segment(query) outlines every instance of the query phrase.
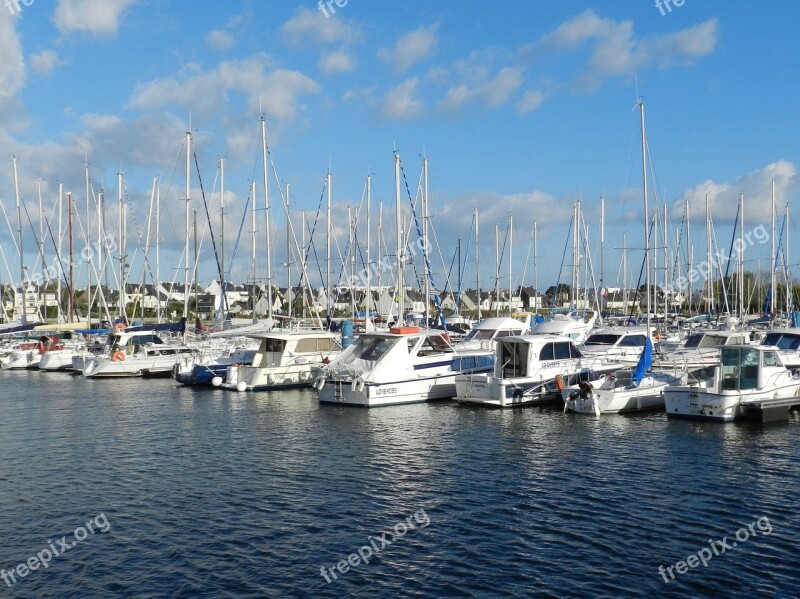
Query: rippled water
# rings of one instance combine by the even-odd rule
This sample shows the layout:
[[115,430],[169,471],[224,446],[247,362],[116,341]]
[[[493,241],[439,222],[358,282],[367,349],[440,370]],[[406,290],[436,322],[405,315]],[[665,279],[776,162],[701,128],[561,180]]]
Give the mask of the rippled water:
[[[367,410],[319,405],[314,391],[244,394],[176,388],[171,380],[98,381],[53,374],[4,372],[0,376],[0,567],[7,572],[76,529],[102,513],[111,529],[97,532],[9,587],[0,580],[0,592],[16,597],[119,596],[248,597],[455,597],[798,596],[800,484],[796,472],[800,448],[800,417],[794,412],[789,425],[758,426],[668,421],[664,414],[595,418],[539,409],[497,411],[440,403]],[[739,528],[766,516],[772,534],[758,534],[667,583],[658,572],[726,537],[730,546]],[[342,575],[335,565],[371,542],[405,531],[365,565],[360,563]],[[335,569],[337,579],[327,583],[319,571],[324,566]]]

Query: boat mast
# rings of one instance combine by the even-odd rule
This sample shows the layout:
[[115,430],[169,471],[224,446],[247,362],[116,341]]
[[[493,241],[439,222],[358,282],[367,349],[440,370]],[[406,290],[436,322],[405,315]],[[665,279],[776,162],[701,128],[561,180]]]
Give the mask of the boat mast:
[[[422,226],[423,248],[426,253],[428,250],[428,202],[429,198],[428,193],[429,189],[428,182],[428,158],[423,158],[423,179],[422,216]],[[424,289],[424,310],[425,326],[427,327],[430,321],[431,276],[429,265],[429,260],[424,260],[424,270],[425,274]]]
[[370,256],[371,234],[370,230],[371,224],[371,175],[368,175],[366,183],[367,185],[367,214],[366,237],[366,284],[365,307],[365,332],[370,332],[371,328],[370,321],[371,293],[371,269]]
[[604,282],[604,239],[605,217],[605,198],[601,195],[600,234],[600,289],[601,289],[599,301],[600,313],[600,320],[602,323],[603,315],[603,293],[605,289]]
[[[286,181],[285,186],[287,214],[286,223],[286,241],[287,243],[286,250],[287,283],[287,296],[291,299],[291,256],[290,233],[290,183]],[[287,313],[288,317],[292,318],[292,302],[288,300]]]
[[499,245],[499,224],[496,222],[495,229],[495,235],[496,257],[495,264],[496,262],[495,273],[495,317],[499,317],[499,307],[500,301],[499,290],[500,268]]
[[69,322],[73,322],[73,316],[75,309],[74,284],[74,271],[73,248],[73,228],[72,224],[73,204],[72,196],[71,192],[68,192],[68,228],[69,272],[68,307]]
[[479,216],[477,207],[474,208],[475,232],[475,264],[476,272],[477,316],[477,320],[481,320],[481,301],[480,280],[479,257]]
[[220,220],[221,224],[220,229],[220,281],[221,287],[220,308],[223,312],[222,317],[223,324],[225,317],[225,310],[227,306],[227,300],[225,274],[225,245],[224,241],[225,229],[225,221],[224,170],[225,158],[219,158],[220,184]]
[[743,193],[740,193],[739,202],[739,208],[740,218],[739,225],[740,229],[739,250],[739,277],[738,291],[740,298],[740,306],[739,313],[742,325],[744,325],[746,312],[745,307],[744,280],[744,218],[743,214],[744,208],[744,198]]
[[771,182],[771,243],[770,266],[770,302],[769,306],[771,314],[775,314],[775,308],[774,308],[776,301],[775,293],[776,289],[775,280],[775,222],[776,218],[775,203],[775,182],[773,178]]
[[513,289],[512,272],[512,262],[513,240],[513,216],[509,214],[509,219],[508,223],[509,231],[508,237],[509,241],[509,264],[508,268],[509,278],[509,302],[508,306],[509,310],[509,317],[511,316],[512,312]]
[[687,254],[687,282],[688,304],[688,312],[691,316],[692,302],[692,290],[691,281],[692,283],[693,251],[693,246],[690,233],[690,211],[688,197],[685,201],[686,234]]
[[[254,293],[256,288],[256,201],[256,183],[254,179],[251,183],[250,197],[251,207],[251,277]],[[252,294],[252,318],[253,324],[257,324],[256,305],[256,293]]]
[[326,212],[326,289],[325,293],[326,299],[326,304],[327,327],[330,328],[331,321],[333,314],[333,310],[331,280],[331,229],[332,225],[331,220],[332,176],[329,168],[326,178],[327,203]]
[[20,306],[20,324],[26,324],[25,293],[25,276],[23,246],[23,234],[21,212],[21,203],[17,167],[17,160],[15,154],[12,158],[15,192],[18,226],[18,246],[20,262],[20,287],[21,291]]
[[[39,206],[40,233],[39,238],[39,253],[41,258],[42,268],[43,272],[47,273],[47,267],[45,257],[44,234],[44,222],[45,218],[43,210],[41,188],[42,179],[37,179],[38,202]],[[45,306],[45,318],[46,316],[46,304]]]
[[[90,189],[88,156],[85,165],[85,182],[86,204],[86,219],[84,228],[86,244],[89,244],[90,212]],[[88,254],[87,261],[87,328],[91,329],[91,315],[93,298],[92,295],[91,272],[92,258],[91,254]]]
[[708,271],[708,288],[706,304],[707,304],[707,312],[710,317],[713,310],[713,264],[711,256],[711,225],[709,209],[709,192],[706,190],[705,199],[706,227],[706,244]]
[[396,242],[396,251],[398,262],[398,289],[399,293],[398,306],[398,325],[402,327],[404,323],[405,301],[405,291],[404,274],[405,258],[403,250],[403,228],[400,192],[400,155],[395,151],[395,190],[397,231]]
[[268,310],[268,317],[272,323],[273,315],[273,300],[272,283],[271,260],[270,208],[269,196],[268,173],[267,135],[265,118],[263,114],[260,116],[263,165],[264,195],[265,215],[266,237],[266,259]]
[[191,168],[191,148],[192,140],[191,131],[187,131],[185,135],[186,156],[185,207],[184,255],[185,262],[184,275],[184,286],[183,295],[184,299],[183,312],[183,317],[188,319],[189,293],[189,238],[190,216],[190,198],[191,192],[190,188]]
[[534,220],[533,227],[533,249],[534,279],[534,293],[536,294],[534,297],[534,307],[538,309],[537,298],[539,294],[538,287],[538,257],[537,250],[538,228],[538,224],[536,220]]
[[162,316],[162,310],[160,294],[160,269],[159,267],[160,251],[160,181],[157,177],[154,182],[158,180],[158,185],[156,189],[156,209],[155,220],[156,224],[155,257],[155,287],[157,302],[157,323],[160,324]]
[[785,225],[784,227],[786,238],[784,250],[784,261],[786,272],[786,288],[787,290],[786,295],[787,317],[789,316],[792,306],[793,293],[789,267],[789,235],[790,231],[789,222],[789,204],[787,203],[785,207]]
[[125,219],[124,215],[125,209],[123,199],[123,188],[122,173],[117,173],[118,197],[118,239],[120,240],[119,255],[119,279],[118,306],[123,322],[127,322],[125,295]]
[[645,219],[644,220],[645,262],[646,268],[646,287],[648,300],[648,304],[646,317],[647,337],[650,338],[651,316],[650,295],[649,291],[651,282],[649,265],[648,261],[649,251],[649,225],[647,215],[649,214],[648,201],[647,169],[646,156],[646,137],[645,126],[644,103],[640,98],[638,102],[640,110],[641,134],[642,160],[643,182],[643,202]]
[[[61,261],[62,251],[62,234],[63,194],[63,183],[59,182],[58,201],[58,231],[57,244],[58,260]],[[62,291],[61,283],[62,273],[61,268],[59,267],[57,279],[57,309],[58,313],[57,318],[57,322],[63,322],[62,303],[61,293]]]

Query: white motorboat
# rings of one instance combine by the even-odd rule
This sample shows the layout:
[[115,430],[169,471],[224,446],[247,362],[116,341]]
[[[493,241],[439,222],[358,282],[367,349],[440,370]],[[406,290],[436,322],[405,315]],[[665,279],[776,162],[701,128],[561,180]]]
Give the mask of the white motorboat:
[[653,367],[662,370],[684,370],[690,372],[716,366],[719,362],[720,347],[735,345],[746,344],[750,337],[747,333],[739,331],[709,331],[696,332],[690,335],[682,347],[653,361]]
[[171,376],[175,364],[188,354],[192,354],[196,351],[188,346],[166,343],[156,332],[145,330],[127,331],[119,324],[114,332],[109,334],[102,354],[93,356],[85,365],[83,376],[90,378],[102,378],[148,376]]
[[81,338],[77,338],[59,339],[59,337],[54,336],[46,338],[50,341],[44,343],[43,352],[40,360],[38,364],[39,369],[45,371],[64,371],[71,370],[74,356],[80,354],[86,346],[86,341]]
[[785,367],[793,371],[800,371],[800,328],[791,328],[768,330],[762,341],[763,345],[776,347],[782,363]]
[[601,358],[632,366],[637,363],[645,346],[645,341],[648,335],[646,327],[618,327],[614,328],[598,329],[590,334],[581,346],[582,355]]
[[336,357],[342,351],[337,334],[319,330],[303,330],[284,332],[276,330],[251,337],[260,341],[259,346],[251,361],[229,366],[224,380],[213,377],[212,385],[239,391],[254,391],[307,386],[311,386],[317,377],[319,368]]
[[389,333],[365,333],[322,369],[314,384],[322,403],[371,407],[420,402],[454,397],[456,393],[455,377],[461,374],[486,372],[491,370],[494,363],[494,353],[483,350],[456,350],[441,330],[421,330],[415,327],[390,328]]
[[722,348],[720,364],[715,369],[712,377],[694,384],[667,387],[665,397],[667,415],[671,418],[691,418],[728,422],[754,414],[761,420],[786,419],[789,407],[800,404],[800,376],[792,374],[782,363],[776,347],[770,346],[735,345]]
[[456,401],[500,407],[510,407],[528,404],[539,404],[557,401],[560,388],[582,380],[594,380],[622,367],[619,363],[610,363],[601,359],[585,358],[571,339],[556,335],[538,334],[498,339],[495,345],[495,361],[493,373],[463,374],[456,377]]
[[28,341],[21,342],[8,354],[0,362],[0,368],[7,370],[37,369],[42,356],[41,346],[39,341]]
[[529,332],[529,325],[513,318],[505,317],[494,317],[484,319],[477,323],[463,339],[454,343],[454,348],[458,350],[478,350],[493,351],[495,339],[513,336],[517,336],[525,334]]
[[567,314],[555,314],[541,322],[534,324],[531,328],[531,332],[535,334],[553,334],[568,337],[578,342],[583,341],[588,337],[595,324],[597,317],[597,313],[593,311],[574,311]]

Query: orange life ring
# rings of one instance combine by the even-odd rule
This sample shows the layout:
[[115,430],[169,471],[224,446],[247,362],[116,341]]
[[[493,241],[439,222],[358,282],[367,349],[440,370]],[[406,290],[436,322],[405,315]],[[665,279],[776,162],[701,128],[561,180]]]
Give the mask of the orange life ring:
[[126,327],[124,323],[117,323],[114,328],[115,333],[125,332]]
[[118,350],[118,351],[114,352],[111,357],[112,362],[124,362],[126,358],[126,354],[124,352]]
[[556,375],[555,380],[556,386],[559,392],[563,390],[565,387],[563,379],[560,375]]

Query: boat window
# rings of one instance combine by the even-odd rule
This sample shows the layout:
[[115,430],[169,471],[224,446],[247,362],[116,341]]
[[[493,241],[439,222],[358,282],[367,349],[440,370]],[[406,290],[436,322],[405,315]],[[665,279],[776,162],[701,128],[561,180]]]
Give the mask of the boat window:
[[698,347],[703,348],[708,348],[720,346],[725,345],[726,339],[724,336],[718,335],[705,335]]
[[566,360],[570,359],[570,349],[571,343],[563,342],[565,343],[555,343],[555,359],[560,360]]
[[336,348],[336,344],[333,338],[327,337],[312,337],[298,340],[295,352],[304,353],[334,351]]
[[502,349],[501,354],[502,378],[515,378],[527,376],[527,367],[529,347],[528,343],[511,343],[501,342]]
[[521,331],[507,330],[498,330],[496,336],[497,338],[502,337],[517,336],[521,334]]
[[264,346],[264,353],[283,353],[286,342],[284,339],[267,338],[263,340]]
[[777,353],[773,351],[768,351],[763,353],[763,364],[766,368],[768,366],[772,367],[777,366],[781,366],[778,360]]
[[570,357],[574,359],[583,357],[578,347],[573,344],[570,344]]
[[684,347],[689,349],[694,348],[698,348],[704,336],[703,334],[694,334],[690,335],[685,344]]
[[360,347],[354,350],[355,358],[368,361],[377,361],[391,349],[399,339],[389,338],[365,338]]
[[780,349],[785,350],[795,350],[800,349],[800,337],[794,336],[789,336],[779,333],[769,333],[762,342],[762,345],[772,346],[776,346]]
[[[428,337],[424,338],[422,345],[417,355],[423,356],[437,353],[448,352],[453,352],[452,348],[441,336],[437,335],[437,336]],[[410,346],[410,348],[414,346]]]
[[546,343],[542,349],[539,357],[540,361],[555,360],[554,353],[555,355],[554,348],[554,343]]
[[613,345],[616,343],[620,336],[615,334],[593,334],[588,337],[584,344],[587,345]]
[[644,347],[645,343],[646,335],[630,335],[625,337],[620,341],[619,346],[622,347]]
[[742,374],[740,380],[740,389],[753,389],[757,388],[758,369],[759,359],[759,352],[755,349],[744,349],[742,352]]

